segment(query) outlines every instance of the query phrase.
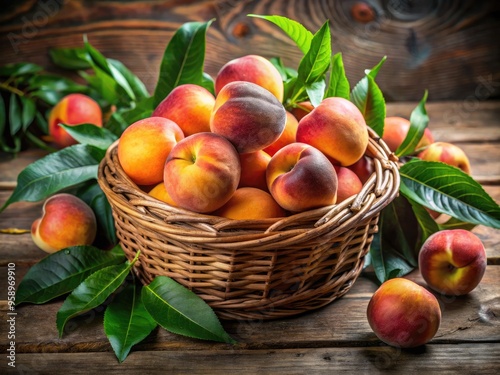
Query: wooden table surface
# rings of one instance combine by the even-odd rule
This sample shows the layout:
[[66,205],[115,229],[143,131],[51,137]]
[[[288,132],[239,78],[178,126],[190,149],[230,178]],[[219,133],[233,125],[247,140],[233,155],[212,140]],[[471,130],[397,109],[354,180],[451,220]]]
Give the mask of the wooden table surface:
[[[119,364],[103,331],[102,311],[94,311],[72,321],[73,331],[58,339],[55,321],[56,312],[62,303],[61,299],[42,305],[18,306],[16,320],[16,369],[7,367],[7,311],[6,294],[7,264],[15,263],[16,279],[19,283],[29,268],[46,255],[33,244],[30,234],[14,235],[0,234],[0,330],[0,373],[47,374],[133,373],[206,374],[282,374],[330,374],[339,371],[366,373],[456,373],[495,374],[500,369],[500,231],[480,226],[473,230],[483,241],[487,250],[488,262],[486,273],[480,285],[468,295],[460,298],[438,296],[443,314],[441,326],[432,341],[420,348],[405,350],[390,347],[380,342],[370,328],[366,318],[367,303],[377,287],[370,272],[364,272],[345,296],[323,308],[297,317],[265,322],[223,321],[224,328],[240,342],[234,346],[191,339],[171,334],[160,328],[156,329],[145,341],[133,348],[128,358]],[[470,158],[474,177],[496,201],[500,202],[500,101],[476,101],[473,106],[465,102],[428,103],[427,108],[431,119],[430,126],[437,140],[451,141],[463,148]],[[3,155],[0,160],[0,204],[6,201],[15,186],[16,176],[26,165],[43,155],[39,150],[29,150],[12,159]],[[16,228],[29,229],[33,220],[40,215],[41,203],[15,203],[0,215],[0,228]],[[408,116],[416,103],[388,104],[388,114]],[[416,271],[406,277],[423,284],[422,276]]]

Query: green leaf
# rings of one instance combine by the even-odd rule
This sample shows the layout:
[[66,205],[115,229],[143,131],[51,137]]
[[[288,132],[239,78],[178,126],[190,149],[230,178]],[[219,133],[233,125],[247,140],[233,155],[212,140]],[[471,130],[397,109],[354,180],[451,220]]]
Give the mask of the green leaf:
[[47,90],[59,92],[66,94],[77,92],[85,93],[89,90],[86,86],[78,84],[70,79],[56,75],[48,74],[42,75],[36,75],[30,78],[28,82],[29,88],[31,90]]
[[469,223],[488,226],[500,229],[500,207],[484,190],[481,185],[468,175],[459,169],[440,162],[433,162],[414,159],[400,167],[401,181],[400,192],[410,199],[432,210],[447,214],[460,220]]
[[38,127],[44,134],[48,134],[48,123],[46,117],[39,111],[38,110],[35,114],[35,120]]
[[365,75],[367,75],[374,79],[374,81],[376,77],[382,66],[385,62],[387,58],[387,56],[384,56],[381,60],[374,68],[365,70]]
[[16,188],[12,194],[0,209],[0,212],[12,203],[20,201],[26,201],[33,202],[41,200],[63,189],[91,179],[96,179],[98,166],[99,163],[105,155],[105,151],[94,146],[78,144],[60,150],[50,154],[30,164],[18,175]]
[[205,38],[206,32],[212,21],[205,22],[207,23],[195,22],[188,22],[183,24],[175,33],[165,49],[160,68],[160,75],[155,89],[153,106],[155,107],[177,86],[188,83],[197,84],[203,86],[204,81],[203,72],[205,53]]
[[331,51],[331,38],[328,20],[313,37],[309,51],[305,55],[300,61],[298,69],[298,74],[291,100],[293,104],[301,99],[301,95],[308,86],[320,80],[324,79],[324,76],[330,65]]
[[385,242],[382,245],[380,240],[381,234],[376,233],[372,242],[369,253],[371,262],[376,276],[380,283],[382,283],[392,278],[403,276],[412,271],[414,267],[406,262],[402,256],[389,244]]
[[97,66],[93,66],[94,75],[87,74],[86,72],[80,72],[80,74],[87,82],[91,88],[92,88],[109,103],[124,103],[128,101],[124,99],[123,89],[121,89],[115,80],[109,75]]
[[22,109],[22,116],[21,114],[22,122],[22,131],[26,131],[33,121],[35,117],[36,111],[36,107],[35,102],[31,99],[24,96],[19,99],[21,99]]
[[264,19],[275,24],[289,36],[296,44],[304,55],[309,51],[313,37],[313,34],[308,30],[300,23],[296,21],[290,19],[286,17],[275,15],[264,15],[248,14],[248,16],[253,17]]
[[117,295],[106,309],[104,316],[104,330],[119,362],[123,362],[128,355],[132,347],[146,338],[157,326],[156,322],[147,311],[141,299],[141,288],[136,288],[135,283],[130,283]]
[[419,247],[417,246],[419,235],[419,226],[410,204],[405,198],[400,196],[394,199],[381,213],[382,221],[379,226],[382,239],[382,247],[395,249],[396,254],[400,254],[401,258],[411,266],[416,267],[418,264],[418,255]]
[[0,67],[0,76],[11,77],[16,77],[29,74],[33,74],[42,71],[43,69],[42,67],[36,64],[32,63],[27,63],[21,62],[23,63],[13,63],[4,65]]
[[139,252],[138,252],[135,259],[131,262],[127,262],[123,264],[109,266],[101,269],[88,276],[82,283],[78,285],[66,299],[57,313],[56,322],[60,338],[63,336],[64,328],[67,321],[74,317],[82,314],[104,303],[109,296],[120,287],[125,280],[132,266],[137,259]]
[[149,94],[143,82],[134,74],[121,62],[118,60],[108,58],[107,61],[109,66],[115,68],[125,79],[132,91],[135,96],[135,100],[138,101],[143,99],[149,97]]
[[109,244],[115,244],[117,240],[111,206],[104,193],[97,182],[98,181],[91,181],[89,185],[77,190],[76,195],[84,201],[91,207],[95,214],[99,230],[102,231],[105,238]]
[[49,90],[43,89],[45,90],[40,90],[34,91],[30,93],[31,97],[37,98],[43,101],[50,106],[54,106],[62,99],[65,94],[62,92],[57,91],[53,90]]
[[313,83],[306,86],[306,91],[309,99],[312,105],[315,107],[319,105],[323,99],[325,91],[326,85],[326,84],[325,80],[319,80],[321,81],[313,82]]
[[340,52],[332,56],[331,63],[331,67],[330,78],[327,90],[324,97],[341,97],[348,100],[350,99],[350,85],[346,75],[342,58],[342,54]]
[[18,100],[17,94],[11,93],[10,98],[9,109],[10,135],[14,135],[18,133],[22,126],[22,110]]
[[291,78],[297,77],[298,72],[295,70],[291,68],[285,66],[281,58],[278,58],[274,57],[269,59],[269,60],[276,68],[280,74],[283,81],[287,81]]
[[218,318],[208,304],[197,295],[168,277],[164,276],[158,276],[148,285],[143,287],[142,292],[142,299],[146,308],[155,321],[165,329],[171,332],[195,338],[231,343],[235,342],[224,330]]
[[407,198],[412,207],[412,208],[421,230],[421,234],[418,242],[416,246],[419,249],[428,237],[434,233],[440,230],[438,225],[435,220],[431,217],[429,213],[425,208],[425,207],[412,200]]
[[204,72],[203,71],[202,81],[200,85],[206,89],[215,96],[215,84],[214,80],[208,73]]
[[117,136],[107,129],[102,127],[99,127],[93,124],[84,124],[74,125],[60,124],[76,141],[82,144],[86,144],[105,150],[118,138]]
[[107,266],[123,263],[126,259],[123,250],[118,246],[109,251],[101,250],[91,246],[73,246],[51,254],[47,256],[31,267],[20,283],[16,293],[16,305],[27,302],[37,304],[42,304],[55,298],[70,292],[91,274]]
[[351,92],[351,101],[356,105],[363,115],[366,122],[379,136],[383,136],[384,123],[386,112],[385,100],[382,92],[371,75],[367,75],[361,79]]
[[84,48],[51,48],[49,51],[50,58],[54,64],[65,69],[76,70],[83,70],[91,68],[88,55]]
[[399,157],[410,155],[414,152],[416,147],[420,141],[429,122],[429,117],[426,110],[425,105],[427,98],[428,93],[426,89],[423,97],[415,109],[412,111],[410,119],[410,127],[408,132],[406,136],[401,145],[400,144],[395,153]]
[[4,100],[2,95],[0,93],[0,139],[4,133],[6,121],[6,109]]
[[135,107],[131,108],[123,108],[119,109],[112,114],[110,118],[104,126],[116,135],[119,137],[122,133],[128,126],[137,121],[145,118],[150,117],[153,111],[153,98],[151,97],[140,101]]
[[470,231],[475,228],[476,225],[459,220],[455,218],[452,217],[449,219],[444,223],[438,224],[438,226],[439,230],[456,229],[462,229]]

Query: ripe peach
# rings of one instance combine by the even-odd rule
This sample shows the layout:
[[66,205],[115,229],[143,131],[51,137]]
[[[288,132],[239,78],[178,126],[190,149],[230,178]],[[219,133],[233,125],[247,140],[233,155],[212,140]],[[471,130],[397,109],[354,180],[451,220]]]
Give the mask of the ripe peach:
[[152,185],[161,182],[163,178],[163,170],[165,162],[173,146],[178,142],[184,138],[183,132],[175,122],[162,117],[150,117],[138,121],[129,126],[121,135],[118,146],[118,157],[121,165],[126,174],[138,185]]
[[266,179],[266,171],[268,164],[272,157],[262,150],[250,153],[240,154],[241,175],[238,187],[254,187],[268,192],[268,189]]
[[60,193],[52,196],[45,201],[42,208],[42,217],[37,219],[32,223],[31,230],[32,239],[39,248],[48,253],[52,253],[67,247],[81,245],[91,245],[96,237],[97,227],[96,218],[92,209],[82,200],[76,196],[64,193]]
[[286,216],[286,212],[274,199],[269,193],[260,189],[249,187],[244,187],[242,188],[238,188],[227,203],[213,213],[215,215],[232,219],[241,220],[261,219],[282,217]]
[[369,140],[367,127],[363,116],[357,107],[351,102],[345,99],[338,97],[330,97],[325,99],[307,115],[301,119],[297,130],[296,141],[309,144],[315,147],[324,153],[332,161],[337,165],[346,166],[352,165],[364,155]]
[[442,230],[433,234],[426,240],[421,249],[419,255],[419,265],[421,273],[424,279],[431,288],[438,292],[450,295],[463,295],[472,291],[480,282],[486,270],[487,261],[484,246],[479,238],[474,234],[469,231],[461,229],[455,229],[451,230]]
[[269,191],[280,206],[289,211],[297,212],[328,205],[335,204],[336,200],[338,182],[335,169],[326,156],[314,147],[303,143],[292,143],[279,150],[271,159],[268,166],[266,175]]
[[285,129],[277,140],[270,145],[263,149],[265,152],[272,156],[280,149],[285,146],[291,143],[295,143],[296,134],[298,126],[298,121],[291,113],[287,111],[286,114],[286,118]]
[[[396,116],[391,116],[385,118],[384,125],[384,132],[382,138],[388,146],[391,151],[395,152],[397,149],[403,142],[410,128],[410,121],[404,118]],[[429,128],[426,128],[422,137],[416,147],[417,150],[427,146],[434,143],[434,138]]]
[[152,188],[148,193],[151,196],[155,198],[172,206],[176,206],[176,204],[175,203],[166,190],[164,182],[162,181]]
[[181,128],[186,137],[199,132],[206,132],[210,131],[210,116],[215,103],[215,97],[206,89],[200,86],[192,84],[185,84],[175,87],[160,104],[156,108],[153,112],[152,116],[164,117],[173,121]]
[[58,125],[61,123],[68,125],[75,125],[88,123],[102,128],[102,111],[99,105],[90,97],[83,94],[76,93],[65,96],[51,109],[48,121],[48,131],[53,141],[60,149],[77,143],[67,132],[67,131]]
[[292,108],[291,112],[298,121],[299,121],[305,116],[311,112],[314,108],[314,107],[310,101],[303,101],[305,102],[301,102],[297,103],[296,107]]
[[359,193],[362,189],[363,185],[358,176],[351,170],[346,167],[335,166],[335,170],[337,174],[338,181],[337,198],[337,204],[352,196]]
[[441,319],[441,313],[439,304],[435,296],[423,287],[410,280],[402,278],[393,278],[383,283],[376,291],[370,299],[367,310],[367,317],[370,326],[379,339],[392,346],[404,348],[416,347],[425,344],[434,337],[439,327]]
[[471,174],[471,169],[469,160],[467,156],[463,150],[457,146],[453,144],[445,142],[435,142],[430,145],[416,156],[422,160],[431,161],[438,161],[443,162],[449,165],[454,166],[460,169],[467,174]]
[[355,173],[359,178],[363,184],[364,184],[375,170],[373,159],[365,155],[360,158],[357,162],[347,167]]
[[206,213],[214,211],[224,205],[231,197],[237,188],[240,178],[241,171],[239,155],[234,147],[226,138],[213,133],[197,133],[185,138],[172,148],[164,167],[164,181],[166,190],[178,207],[201,213]]
[[286,120],[286,112],[282,104],[268,91],[253,83],[240,81],[229,83],[222,88],[217,97],[210,121],[210,127],[211,131],[224,137],[231,141],[239,153],[244,153],[258,151],[270,145],[277,140],[285,128]]
[[226,63],[217,74],[215,81],[215,91],[217,96],[224,86],[231,82],[238,81],[242,81],[251,82],[265,88],[275,96],[279,102],[283,102],[284,90],[283,80],[280,73],[272,63],[264,57],[256,55],[248,55],[231,60]]

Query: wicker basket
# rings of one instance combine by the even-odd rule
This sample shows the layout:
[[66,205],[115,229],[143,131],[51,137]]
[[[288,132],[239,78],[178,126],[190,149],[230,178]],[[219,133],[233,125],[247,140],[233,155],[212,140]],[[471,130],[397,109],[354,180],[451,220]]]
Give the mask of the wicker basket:
[[280,219],[242,221],[200,214],[173,207],[159,201],[140,190],[124,173],[117,158],[117,142],[111,145],[99,167],[98,182],[111,204],[118,238],[128,258],[133,259],[139,249],[141,253],[134,269],[141,281],[146,285],[157,275],[168,276],[195,292],[211,306],[221,319],[273,319],[297,314],[321,307],[346,294],[360,273],[377,225],[380,211],[395,198],[399,188],[399,173],[395,157],[370,128],[370,138],[367,155],[374,159],[375,171],[364,185],[360,193],[337,205],[307,211]]

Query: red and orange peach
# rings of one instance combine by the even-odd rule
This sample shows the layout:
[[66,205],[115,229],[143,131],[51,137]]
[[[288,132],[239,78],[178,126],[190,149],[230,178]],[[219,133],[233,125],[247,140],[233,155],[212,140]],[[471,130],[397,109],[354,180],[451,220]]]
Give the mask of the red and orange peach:
[[240,180],[238,187],[240,188],[245,187],[254,187],[268,192],[266,177],[266,172],[271,156],[262,150],[261,150],[250,153],[240,154],[241,173]]
[[289,211],[296,212],[307,210],[336,203],[338,182],[335,169],[326,156],[314,147],[303,143],[292,143],[279,150],[270,160],[266,173],[267,183],[270,193],[280,206]]
[[[410,128],[410,121],[402,117],[395,116],[391,116],[385,118],[384,125],[384,132],[382,138],[392,152],[395,152],[397,149],[403,142],[407,135]],[[434,138],[429,128],[426,128],[422,137],[415,149],[417,150],[427,146],[434,143]]]
[[151,185],[159,183],[163,180],[163,172],[165,162],[171,150],[178,142],[184,138],[183,132],[175,122],[162,117],[150,117],[137,121],[125,129],[120,138],[118,146],[118,158],[123,169],[129,178],[138,185]]
[[295,142],[298,125],[298,121],[291,113],[287,111],[286,114],[286,121],[284,130],[277,140],[270,145],[263,150],[271,156],[272,156],[280,149],[287,145]]
[[417,157],[423,160],[430,161],[437,161],[442,162],[449,165],[454,166],[460,169],[467,174],[471,174],[470,162],[467,156],[463,150],[459,147],[453,144],[445,142],[435,142],[430,145],[417,155]]
[[82,200],[76,196],[65,193],[59,193],[48,198],[44,203],[42,209],[42,217],[37,219],[32,223],[31,230],[32,239],[39,248],[48,253],[52,253],[67,247],[81,245],[91,245],[96,237],[97,227],[96,217],[92,209]]
[[86,95],[78,93],[74,93],[66,96],[59,101],[51,110],[48,121],[48,130],[53,142],[60,148],[63,148],[77,143],[75,139],[69,135],[65,129],[59,126],[59,124],[73,125],[77,125],[86,123],[95,125],[102,128],[103,117],[101,109],[97,102],[90,97]]
[[183,139],[172,148],[164,166],[164,180],[166,191],[178,207],[201,213],[211,212],[223,206],[231,197],[236,190],[240,179],[241,169],[239,155],[234,147],[226,138],[213,133],[197,133]]

